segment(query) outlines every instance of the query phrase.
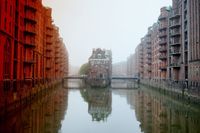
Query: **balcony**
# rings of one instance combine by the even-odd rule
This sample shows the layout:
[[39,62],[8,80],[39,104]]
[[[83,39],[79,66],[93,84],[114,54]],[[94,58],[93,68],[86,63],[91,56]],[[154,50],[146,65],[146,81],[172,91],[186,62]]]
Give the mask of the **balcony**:
[[151,54],[152,50],[151,52],[151,49],[147,49],[147,54]]
[[149,60],[151,60],[151,56],[148,55],[147,58]]
[[159,32],[159,38],[162,38],[167,36],[167,33],[165,32]]
[[55,47],[57,49],[61,48],[60,47],[60,45],[56,44]]
[[165,66],[161,66],[158,68],[162,71],[167,71],[167,67]]
[[26,82],[32,82],[33,81],[33,77],[29,76],[25,76],[24,79]]
[[37,5],[36,3],[38,2],[30,0],[26,0],[25,3],[25,10],[30,10],[36,12],[37,8],[36,9]]
[[35,39],[25,39],[25,41],[24,46],[30,48],[35,48],[36,46]]
[[36,31],[35,26],[31,25],[27,25],[26,23],[24,31],[25,36],[27,34],[32,35],[36,35]]
[[160,15],[158,19],[159,21],[167,19],[166,18],[166,16],[164,16]]
[[46,26],[46,30],[49,31],[51,31],[52,33],[53,27],[51,23],[53,22],[51,21],[46,22],[48,23]]
[[46,68],[48,70],[52,69],[50,68],[52,67],[47,65]]
[[30,22],[34,24],[36,24],[37,21],[36,16],[36,15],[32,13],[27,12],[26,11],[25,16],[24,18],[25,22]]
[[150,38],[146,40],[147,45],[148,44],[151,44],[151,39]]
[[55,56],[55,60],[59,60],[60,56],[56,55],[58,56]]
[[52,50],[52,48],[49,44],[46,48],[46,52],[51,52]]
[[46,43],[50,45],[53,43],[53,39],[49,37],[47,38],[46,39]]
[[51,69],[51,63],[49,61],[46,65],[46,69],[49,70]]
[[159,52],[166,52],[167,50],[167,48],[165,47],[161,47],[160,49],[159,47]]
[[46,36],[49,37],[53,37],[53,34],[51,33],[47,33],[46,31]]
[[180,18],[180,13],[179,15],[178,11],[174,12],[171,13],[169,18],[170,20]]
[[52,37],[53,35],[53,31],[49,26],[46,31],[46,36]]
[[178,29],[177,31],[173,31],[168,34],[172,37],[179,36],[180,36],[180,31]]
[[149,44],[145,47],[149,50],[151,50],[151,45]]
[[174,22],[170,23],[169,27],[170,29],[175,28],[177,28],[181,26],[180,22]]
[[171,62],[170,67],[175,68],[180,68],[180,64],[178,63],[172,63]]
[[47,52],[46,57],[47,59],[51,59],[53,57],[52,54],[48,53]]
[[146,69],[149,73],[150,72],[152,71],[151,68],[151,67],[149,67]]
[[152,36],[151,35],[150,31],[147,31],[149,32],[145,35],[148,37]]
[[60,53],[59,50],[56,50],[55,53],[57,55]]
[[176,40],[178,41],[170,41],[170,45],[173,46],[177,46],[181,45],[181,44],[180,40]]
[[149,65],[151,65],[151,60],[148,60],[147,63]]
[[159,26],[159,31],[166,30],[168,26],[166,25],[161,25],[163,26]]
[[167,44],[167,40],[160,40],[159,43],[159,45],[163,45]]
[[166,60],[167,59],[167,55],[160,55],[159,58],[161,60]]
[[59,64],[59,60],[57,60],[56,59],[55,64]]
[[180,50],[172,50],[171,49],[170,54],[174,56],[178,55],[178,57],[181,53]]
[[31,65],[35,63],[36,62],[32,59],[25,59],[24,61],[24,65]]

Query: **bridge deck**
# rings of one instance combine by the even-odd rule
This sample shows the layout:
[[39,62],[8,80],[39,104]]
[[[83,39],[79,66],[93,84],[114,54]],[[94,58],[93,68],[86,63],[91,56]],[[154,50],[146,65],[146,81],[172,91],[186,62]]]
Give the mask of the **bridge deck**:
[[[118,80],[123,79],[129,79],[138,80],[140,78],[134,77],[118,77],[114,76],[110,79],[120,79]],[[86,79],[86,77],[84,76],[67,76],[69,77],[64,77],[64,79]]]
[[133,77],[112,77],[112,79],[133,79],[137,80],[139,78]]

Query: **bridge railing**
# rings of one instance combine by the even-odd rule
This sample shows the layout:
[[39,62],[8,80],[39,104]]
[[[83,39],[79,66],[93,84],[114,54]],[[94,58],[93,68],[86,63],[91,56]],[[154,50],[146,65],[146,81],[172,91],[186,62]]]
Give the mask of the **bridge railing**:
[[[120,79],[118,80],[122,79],[126,79],[135,80],[139,80],[139,78],[137,77],[123,76],[112,76],[111,79]],[[85,79],[88,77],[86,75],[82,75],[78,76],[80,75],[73,76],[75,75],[71,76],[64,77],[64,79]],[[98,79],[106,79],[104,78],[95,78]]]

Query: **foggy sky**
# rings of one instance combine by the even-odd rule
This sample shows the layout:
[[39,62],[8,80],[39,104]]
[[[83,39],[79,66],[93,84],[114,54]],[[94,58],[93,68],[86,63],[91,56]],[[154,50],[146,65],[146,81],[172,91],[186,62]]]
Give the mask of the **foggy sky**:
[[113,53],[113,63],[125,60],[130,54],[134,53],[135,47],[139,44],[140,40],[147,32],[148,27],[158,20],[157,19],[160,13],[160,7],[167,6],[171,5],[171,0],[43,0],[44,4],[49,6],[49,7],[53,8],[53,15],[54,23],[60,28],[60,32],[69,51],[69,56],[70,64],[78,66],[86,62],[91,54],[93,48],[99,48],[111,49]]

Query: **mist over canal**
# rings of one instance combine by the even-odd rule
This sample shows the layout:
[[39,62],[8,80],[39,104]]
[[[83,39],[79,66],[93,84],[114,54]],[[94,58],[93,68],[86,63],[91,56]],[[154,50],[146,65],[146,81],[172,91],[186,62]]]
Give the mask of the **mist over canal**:
[[70,80],[62,86],[60,85],[53,89],[46,95],[38,99],[28,106],[21,108],[21,110],[6,116],[3,122],[0,123],[0,132],[3,133],[19,132],[26,133],[42,133],[46,132],[57,133],[55,132],[64,133],[109,133],[113,132],[118,133],[192,133],[199,133],[200,129],[200,111],[198,106],[190,104],[184,101],[178,100],[174,97],[165,95],[150,88],[142,86],[126,80],[112,81],[112,87],[103,89],[96,88],[92,88],[81,86],[81,82],[77,80]]

